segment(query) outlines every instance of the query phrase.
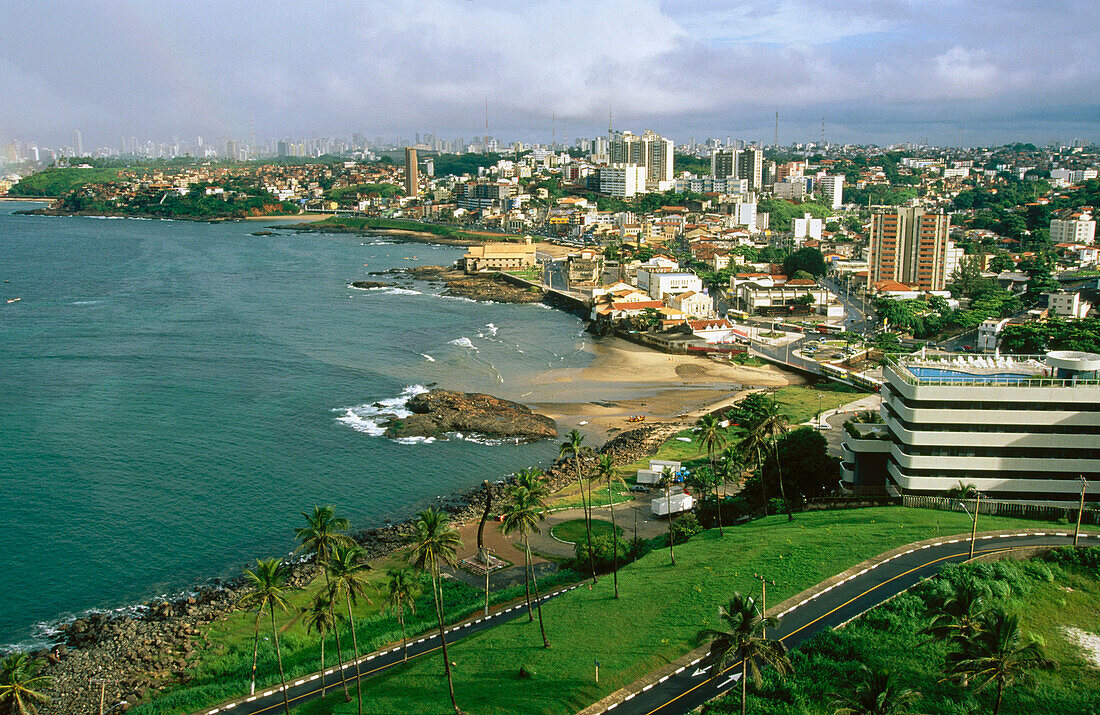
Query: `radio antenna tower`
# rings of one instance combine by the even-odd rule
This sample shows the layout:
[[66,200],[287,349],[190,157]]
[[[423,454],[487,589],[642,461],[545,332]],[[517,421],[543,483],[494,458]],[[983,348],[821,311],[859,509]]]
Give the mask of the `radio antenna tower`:
[[821,130],[821,146],[823,150],[826,146],[825,125],[825,118],[823,115],[822,119]]
[[775,113],[775,127],[774,142],[773,146],[777,149],[779,145],[778,142],[778,133],[779,115],[779,111],[778,106]]

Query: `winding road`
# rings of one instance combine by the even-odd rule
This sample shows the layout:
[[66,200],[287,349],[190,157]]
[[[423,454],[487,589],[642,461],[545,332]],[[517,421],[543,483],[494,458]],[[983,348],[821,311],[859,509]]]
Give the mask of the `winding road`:
[[[790,649],[796,648],[824,630],[838,627],[933,575],[945,564],[966,561],[969,556],[969,535],[911,545],[866,562],[856,572],[846,572],[846,577],[834,583],[810,590],[809,595],[777,615],[781,620],[779,627],[768,634],[777,637]],[[615,715],[675,715],[688,713],[740,683],[740,661],[730,666],[714,679],[697,656],[670,673],[642,680],[582,712],[589,715],[611,712]],[[979,533],[974,556],[1035,547],[1072,545],[1072,532],[1059,531],[1043,532],[1015,532]],[[1100,534],[1082,533],[1080,543],[1084,545],[1100,545]]]

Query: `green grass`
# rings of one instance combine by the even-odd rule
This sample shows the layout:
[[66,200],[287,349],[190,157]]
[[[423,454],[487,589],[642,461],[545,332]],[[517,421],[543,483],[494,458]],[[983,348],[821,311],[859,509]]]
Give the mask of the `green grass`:
[[819,387],[788,386],[780,388],[774,395],[782,413],[788,416],[791,425],[796,425],[810,420],[822,411],[833,409],[857,400],[870,394],[866,392],[841,392]]
[[[575,544],[586,539],[585,521],[581,519],[574,519],[554,526],[551,530],[551,534],[556,538],[562,541]],[[609,535],[613,532],[611,522],[600,519],[593,519],[591,523],[591,530],[593,538],[604,535]],[[617,534],[622,535],[622,527],[617,527]]]
[[[942,663],[948,649],[945,644],[929,644],[917,632],[925,623],[923,594],[939,587],[946,579],[938,578],[867,613],[842,629],[823,633],[793,654],[795,672],[783,682],[770,672],[759,694],[750,693],[748,711],[771,715],[832,715],[834,708],[828,706],[834,693],[850,693],[860,676],[856,671],[860,662],[874,669],[889,669],[897,673],[902,686],[922,693],[910,712],[937,715],[991,712],[994,688],[981,693],[943,681]],[[943,574],[981,579],[994,591],[991,605],[1018,615],[1022,631],[1043,641],[1046,655],[1058,664],[1057,670],[1035,671],[1032,684],[1007,687],[1002,714],[1059,715],[1066,713],[1096,713],[1100,707],[1100,670],[1086,661],[1080,646],[1068,640],[1062,629],[1070,626],[1092,633],[1100,633],[1100,573],[1079,567],[1061,566],[1038,559],[1022,563],[1010,562],[947,567]],[[739,695],[731,695],[704,707],[707,714],[740,712]]]
[[446,238],[482,242],[498,240],[518,240],[518,237],[503,234],[466,232],[457,227],[400,219],[337,217],[333,216],[308,225],[308,230],[324,230],[358,232],[376,229],[393,229],[427,233]]
[[[537,625],[520,619],[457,643],[451,650],[459,706],[472,713],[571,713],[692,650],[694,633],[712,621],[718,606],[735,591],[757,592],[759,586],[752,573],[762,571],[778,583],[768,591],[775,604],[863,560],[900,545],[935,536],[968,532],[967,515],[896,507],[800,513],[792,524],[782,515],[727,529],[725,539],[712,529],[676,548],[677,566],[669,566],[667,550],[656,550],[620,572],[621,599],[613,601],[611,578],[603,577],[595,587],[578,589],[546,604],[543,611],[552,648],[542,649]],[[449,703],[438,657],[428,657],[370,682],[363,711],[373,713],[447,713]],[[302,713],[353,713],[356,707],[332,700],[303,706]],[[982,519],[982,529],[1035,527],[1035,522],[989,517]],[[600,684],[593,683],[593,659],[601,661]],[[520,679],[520,666],[536,675]]]
[[9,196],[46,197],[55,197],[90,183],[118,181],[121,169],[50,168],[23,178],[9,190]]

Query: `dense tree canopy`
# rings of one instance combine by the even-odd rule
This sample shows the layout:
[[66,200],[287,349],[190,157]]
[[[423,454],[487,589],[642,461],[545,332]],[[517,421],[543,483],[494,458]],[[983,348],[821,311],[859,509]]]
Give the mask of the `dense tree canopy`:
[[804,271],[814,277],[820,277],[826,273],[826,265],[823,254],[816,248],[808,247],[799,249],[785,258],[783,262],[783,273],[790,276],[799,271]]

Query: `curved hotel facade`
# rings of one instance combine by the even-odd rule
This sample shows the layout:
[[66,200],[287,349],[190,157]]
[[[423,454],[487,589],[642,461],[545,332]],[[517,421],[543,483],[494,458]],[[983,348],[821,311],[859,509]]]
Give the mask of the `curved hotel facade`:
[[1051,352],[1044,356],[978,357],[967,355],[890,357],[885,366],[881,425],[854,425],[860,436],[847,435],[842,450],[842,481],[846,487],[885,487],[891,494],[938,495],[960,482],[975,486],[984,496],[995,499],[1054,505],[1075,505],[1080,495],[1082,476],[1089,481],[1087,500],[1100,498],[1100,355],[1076,352]]

